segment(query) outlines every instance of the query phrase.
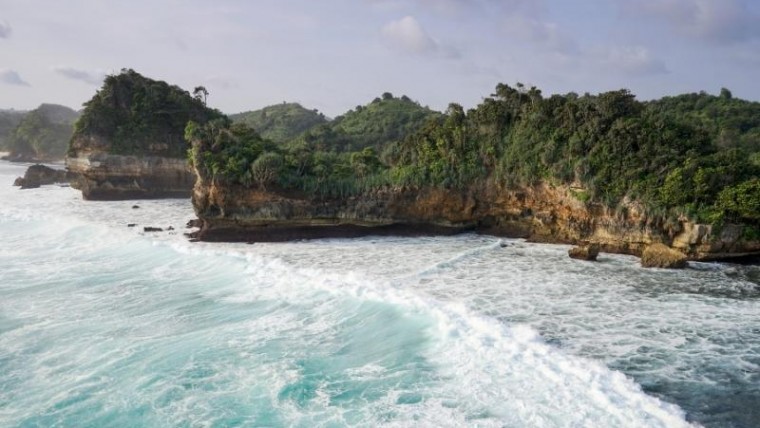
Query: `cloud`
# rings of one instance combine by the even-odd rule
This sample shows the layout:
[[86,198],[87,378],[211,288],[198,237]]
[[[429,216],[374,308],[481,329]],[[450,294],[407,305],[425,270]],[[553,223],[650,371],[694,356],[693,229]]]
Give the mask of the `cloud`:
[[19,73],[13,70],[7,69],[2,69],[0,72],[0,82],[10,85],[21,86],[32,86],[22,78]]
[[566,54],[573,54],[578,52],[578,47],[575,41],[561,30],[558,25],[528,16],[514,15],[506,19],[505,26],[507,33],[521,40],[529,42],[539,46],[551,52]]
[[12,29],[10,25],[7,21],[0,21],[0,39],[5,39],[10,38],[12,31]]
[[622,5],[622,11],[626,14],[657,19],[665,22],[680,34],[719,44],[741,42],[760,37],[760,16],[752,12],[748,7],[746,1],[740,0],[639,0],[635,2],[625,1]]
[[78,69],[70,67],[59,66],[52,69],[58,74],[69,79],[80,81],[93,85],[100,85],[103,81],[106,75],[106,73],[98,71],[92,72],[85,70]]
[[624,47],[614,47],[605,49],[591,54],[604,67],[611,68],[633,76],[664,74],[669,72],[664,62],[652,56],[651,52],[646,48],[639,46],[628,46]]
[[429,36],[416,19],[411,16],[407,16],[399,20],[393,21],[385,25],[382,29],[382,33],[385,39],[393,46],[406,52],[418,54],[436,52],[439,48],[438,44]]

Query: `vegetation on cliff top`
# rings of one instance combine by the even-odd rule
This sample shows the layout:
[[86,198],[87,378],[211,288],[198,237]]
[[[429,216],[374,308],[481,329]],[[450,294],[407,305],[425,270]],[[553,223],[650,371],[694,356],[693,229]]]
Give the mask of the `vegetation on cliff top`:
[[[683,215],[696,220],[717,223],[726,221],[760,224],[760,193],[760,104],[733,98],[726,89],[718,96],[699,93],[640,103],[627,89],[582,97],[574,93],[544,97],[539,89],[500,84],[478,107],[468,111],[452,103],[444,114],[419,118],[420,128],[401,139],[377,138],[363,145],[346,144],[340,133],[331,128],[317,140],[302,137],[286,145],[272,145],[253,132],[241,128],[226,130],[222,120],[205,127],[191,124],[186,137],[196,142],[192,158],[206,179],[249,186],[271,186],[302,191],[317,197],[343,197],[384,186],[436,186],[463,190],[475,183],[490,179],[505,187],[527,186],[543,182],[573,186],[582,201],[616,207],[624,200],[641,201],[651,213],[665,217]],[[339,121],[351,130],[350,120]]]
[[309,110],[296,103],[283,103],[266,107],[262,109],[230,115],[230,119],[236,123],[243,123],[252,128],[264,138],[277,142],[287,142],[313,127],[324,124],[328,122],[324,115],[315,110]]
[[6,147],[10,153],[8,158],[12,160],[33,161],[54,161],[63,159],[73,132],[73,125],[79,114],[74,110],[64,106],[52,104],[42,104],[38,108],[27,113],[12,131],[7,139]]
[[106,77],[103,85],[93,98],[84,104],[85,109],[76,124],[70,151],[74,152],[87,147],[93,140],[105,145],[110,153],[128,155],[152,155],[172,157],[184,157],[189,146],[184,139],[184,130],[188,121],[203,123],[223,116],[219,111],[205,107],[205,97],[207,93],[203,87],[196,88],[195,96],[177,86],[170,85],[165,82],[149,79],[130,69],[123,69],[120,74]]

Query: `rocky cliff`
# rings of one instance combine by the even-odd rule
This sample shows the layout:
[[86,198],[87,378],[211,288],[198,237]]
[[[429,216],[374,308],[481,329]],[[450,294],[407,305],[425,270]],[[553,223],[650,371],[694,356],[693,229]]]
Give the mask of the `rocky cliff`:
[[246,188],[242,186],[218,185],[199,179],[193,191],[193,204],[202,224],[196,238],[208,241],[276,241],[311,238],[396,234],[407,235],[452,233],[474,231],[509,237],[520,237],[539,242],[561,243],[594,242],[601,246],[602,251],[640,255],[644,248],[654,243],[664,243],[681,251],[696,260],[719,259],[760,253],[760,241],[742,240],[740,226],[727,225],[715,232],[711,226],[695,224],[684,221],[667,222],[657,218],[646,217],[634,203],[628,203],[615,211],[596,205],[588,205],[576,199],[571,188],[543,185],[521,189],[505,189],[488,182],[471,186],[467,191],[455,191],[438,188],[385,188],[359,196],[342,199],[314,199],[292,192]]
[[185,125],[190,121],[202,123],[222,116],[220,112],[206,107],[199,96],[194,97],[179,87],[144,77],[133,70],[122,70],[121,74],[106,77],[101,89],[87,102],[81,116],[75,125],[74,134],[69,143],[66,165],[71,172],[81,175],[74,185],[81,190],[85,199],[104,200],[186,197],[190,196],[195,178],[186,160],[188,145],[184,138]]
[[69,171],[79,175],[79,179],[72,182],[72,186],[82,191],[83,198],[90,200],[110,200],[172,198],[185,198],[190,196],[195,177],[186,160],[159,156],[114,155],[99,151],[77,152],[76,156],[69,156],[66,160],[66,165]]

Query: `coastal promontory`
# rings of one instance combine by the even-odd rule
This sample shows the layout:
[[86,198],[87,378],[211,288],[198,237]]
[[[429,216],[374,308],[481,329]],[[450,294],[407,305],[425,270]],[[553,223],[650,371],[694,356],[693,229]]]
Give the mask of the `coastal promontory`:
[[76,123],[66,158],[66,167],[81,178],[75,182],[85,199],[100,200],[189,197],[196,177],[186,161],[188,145],[183,136],[187,121],[204,123],[222,114],[205,106],[205,88],[198,87],[193,95],[179,87],[145,77],[130,69],[124,69],[120,74],[108,76],[93,98],[86,102],[84,110]]
[[[627,89],[583,96],[575,94],[544,96],[539,89],[499,84],[494,94],[469,111],[454,103],[442,114],[427,114],[412,126],[404,127],[404,117],[354,125],[367,128],[381,124],[403,132],[378,132],[392,137],[372,140],[352,139],[338,126],[322,125],[317,139],[313,130],[287,143],[271,143],[243,124],[227,125],[221,121],[188,125],[186,138],[192,142],[191,163],[198,176],[192,202],[203,226],[196,236],[201,240],[262,241],[383,234],[454,233],[469,230],[546,242],[594,244],[604,251],[640,255],[648,246],[660,243],[696,260],[719,259],[760,253],[760,104],[733,98],[727,89],[718,96],[700,93],[640,102]],[[346,115],[380,107],[376,103],[401,102],[390,93]]]

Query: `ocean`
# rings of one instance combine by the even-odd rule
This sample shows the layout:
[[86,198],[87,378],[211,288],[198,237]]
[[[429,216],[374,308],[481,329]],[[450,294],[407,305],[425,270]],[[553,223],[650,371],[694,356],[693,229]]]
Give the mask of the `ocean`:
[[[50,186],[22,191],[10,185],[25,167],[0,163],[0,427],[339,427],[343,426],[438,427],[461,426],[486,427],[760,427],[760,273],[759,267],[693,262],[687,270],[674,271],[640,268],[637,257],[602,254],[598,263],[569,260],[566,247],[471,234],[450,237],[338,239],[266,244],[189,243],[183,225],[195,216],[188,200],[87,202],[71,187]],[[162,227],[164,232],[144,233],[145,226]]]

